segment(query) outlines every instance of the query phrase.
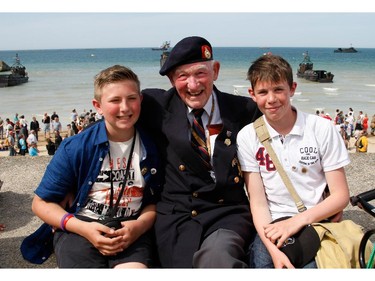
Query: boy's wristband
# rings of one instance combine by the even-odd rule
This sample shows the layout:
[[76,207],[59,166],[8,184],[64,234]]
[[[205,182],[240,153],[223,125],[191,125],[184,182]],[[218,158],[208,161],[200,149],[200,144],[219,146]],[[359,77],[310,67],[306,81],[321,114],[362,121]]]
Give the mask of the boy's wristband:
[[64,230],[62,231],[66,232],[66,225],[69,219],[72,219],[70,218],[74,217],[74,215],[70,213],[65,213],[60,222],[60,226],[61,230]]

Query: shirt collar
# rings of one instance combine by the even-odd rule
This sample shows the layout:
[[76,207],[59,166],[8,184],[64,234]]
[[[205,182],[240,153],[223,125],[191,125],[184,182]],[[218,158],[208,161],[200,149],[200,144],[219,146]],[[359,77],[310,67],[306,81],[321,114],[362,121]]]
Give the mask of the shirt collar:
[[293,135],[297,135],[302,136],[305,128],[306,120],[306,116],[300,111],[293,107],[293,110],[295,110],[297,114],[297,118],[295,123],[290,133],[289,134]]
[[[289,135],[298,135],[302,136],[304,131],[305,123],[305,117],[302,113],[302,112],[298,110],[294,107],[292,105],[292,110],[296,112],[297,116],[296,121]],[[278,132],[271,127],[265,117],[263,116],[264,119],[271,138],[279,137],[280,135]]]

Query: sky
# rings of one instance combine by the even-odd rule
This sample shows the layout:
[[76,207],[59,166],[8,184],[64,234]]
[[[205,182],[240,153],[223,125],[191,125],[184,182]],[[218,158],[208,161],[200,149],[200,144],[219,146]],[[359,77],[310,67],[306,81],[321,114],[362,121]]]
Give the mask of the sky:
[[[15,6],[13,1],[3,2],[0,14],[1,29],[0,50],[64,49],[69,48],[116,48],[139,47],[158,47],[165,41],[171,41],[172,46],[184,37],[192,35],[204,36],[212,45],[218,47],[323,47],[336,48],[340,47],[375,48],[374,30],[375,24],[375,12],[368,6],[367,1],[358,0],[354,3],[337,5],[337,1],[316,0],[313,7],[303,6],[299,0],[264,0],[260,1],[248,0],[195,0],[183,1],[173,0],[157,1],[147,0],[127,1],[113,0],[99,1],[67,0],[61,1],[39,0],[19,0]],[[132,4],[126,2],[137,2]]]

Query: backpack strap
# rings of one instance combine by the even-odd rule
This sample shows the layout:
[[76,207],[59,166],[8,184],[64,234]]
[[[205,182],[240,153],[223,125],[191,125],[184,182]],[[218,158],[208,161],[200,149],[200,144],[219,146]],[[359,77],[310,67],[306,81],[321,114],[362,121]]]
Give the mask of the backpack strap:
[[272,147],[271,142],[272,140],[269,134],[268,130],[264,121],[263,116],[261,116],[255,121],[253,125],[257,135],[261,143],[263,144],[271,158],[275,166],[283,181],[291,195],[296,205],[299,212],[302,212],[306,210],[306,208],[303,202],[294,188],[290,180],[278,158]]

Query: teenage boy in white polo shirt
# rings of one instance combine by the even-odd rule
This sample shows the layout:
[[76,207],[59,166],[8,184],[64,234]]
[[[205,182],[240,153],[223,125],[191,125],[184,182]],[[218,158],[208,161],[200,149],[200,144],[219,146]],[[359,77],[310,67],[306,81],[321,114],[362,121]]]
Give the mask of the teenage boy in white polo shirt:
[[[345,165],[349,164],[350,160],[342,138],[332,122],[324,118],[299,111],[291,105],[291,98],[295,92],[297,84],[293,80],[292,70],[289,63],[279,56],[266,55],[257,59],[248,70],[248,80],[252,83],[249,93],[262,112],[265,124],[270,134],[272,147],[297,192],[308,210],[299,213],[294,202],[275,167],[267,151],[258,138],[252,122],[240,131],[237,138],[239,159],[249,194],[251,211],[258,234],[253,244],[250,255],[250,266],[257,267],[293,268],[294,266],[280,249],[285,240],[295,234],[306,225],[323,220],[342,212],[349,202],[349,191],[344,169]],[[330,196],[323,200],[323,194],[328,183]],[[291,218],[272,224],[273,220],[290,215]],[[314,258],[303,267],[317,267]]]

